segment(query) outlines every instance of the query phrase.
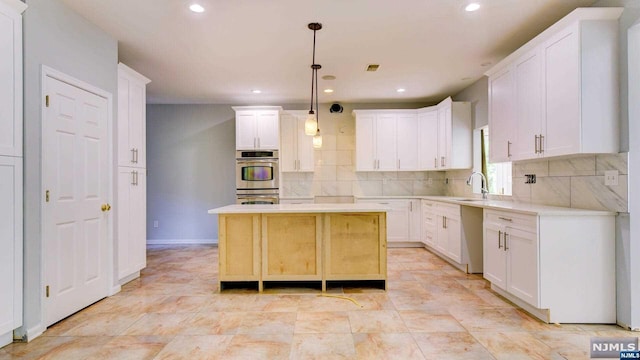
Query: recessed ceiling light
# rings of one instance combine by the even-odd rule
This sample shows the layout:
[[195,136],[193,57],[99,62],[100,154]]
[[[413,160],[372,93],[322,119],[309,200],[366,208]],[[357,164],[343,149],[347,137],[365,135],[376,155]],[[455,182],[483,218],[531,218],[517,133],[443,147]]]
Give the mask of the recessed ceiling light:
[[325,80],[335,80],[336,78],[336,76],[332,75],[326,75],[322,76],[322,79]]
[[366,69],[366,71],[373,72],[377,71],[380,66],[379,64],[369,64]]
[[192,12],[201,13],[205,11],[204,7],[199,4],[195,3],[189,6],[189,8]]
[[465,11],[470,12],[472,12],[478,10],[480,8],[480,4],[476,3],[470,3],[465,7]]
[[403,88],[399,88],[396,90],[398,93],[402,93],[406,91],[407,90]]
[[325,89],[324,92],[327,93],[332,93],[335,91],[332,89]]
[[251,92],[255,94],[260,94],[262,91],[258,89],[251,90]]

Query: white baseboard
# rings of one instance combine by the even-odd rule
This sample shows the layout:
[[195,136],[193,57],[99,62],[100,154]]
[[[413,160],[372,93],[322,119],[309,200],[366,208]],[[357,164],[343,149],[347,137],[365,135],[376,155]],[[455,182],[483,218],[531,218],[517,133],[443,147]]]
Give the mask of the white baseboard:
[[13,338],[17,340],[25,342],[29,342],[33,340],[43,334],[46,329],[41,323],[26,330],[24,327],[20,327],[14,331]]
[[147,239],[147,245],[187,245],[187,244],[191,245],[208,244],[218,244],[218,238],[214,239]]

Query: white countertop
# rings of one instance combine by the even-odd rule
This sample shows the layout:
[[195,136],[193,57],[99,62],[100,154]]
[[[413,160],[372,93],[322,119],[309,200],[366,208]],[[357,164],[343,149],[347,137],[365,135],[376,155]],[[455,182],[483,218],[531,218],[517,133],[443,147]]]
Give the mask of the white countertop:
[[478,207],[486,209],[499,210],[528,214],[547,216],[550,215],[581,216],[616,215],[616,212],[608,211],[580,209],[540,205],[521,202],[493,200],[484,200],[479,198],[440,196],[363,196],[356,199],[422,199],[442,202],[466,206]]
[[371,203],[323,203],[321,204],[277,204],[271,205],[267,204],[245,205],[230,205],[209,210],[208,214],[237,214],[260,213],[338,213],[379,212],[385,212],[390,211],[389,207],[381,204]]

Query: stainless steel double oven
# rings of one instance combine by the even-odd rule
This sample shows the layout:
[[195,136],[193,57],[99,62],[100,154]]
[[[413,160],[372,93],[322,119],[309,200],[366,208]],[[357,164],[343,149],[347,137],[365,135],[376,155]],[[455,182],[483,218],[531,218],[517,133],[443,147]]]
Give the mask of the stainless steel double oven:
[[237,204],[275,204],[279,203],[279,163],[278,150],[240,150],[236,152],[236,186]]

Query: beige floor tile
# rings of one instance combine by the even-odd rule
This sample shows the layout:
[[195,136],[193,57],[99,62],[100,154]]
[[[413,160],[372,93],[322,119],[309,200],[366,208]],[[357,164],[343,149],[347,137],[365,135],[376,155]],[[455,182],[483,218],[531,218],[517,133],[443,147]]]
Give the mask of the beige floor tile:
[[535,337],[533,334],[526,332],[473,332],[471,333],[481,345],[482,344],[496,359],[513,359],[517,358],[536,359],[543,360],[560,358],[560,355],[549,346]]
[[11,344],[3,348],[10,356],[10,358],[27,359],[40,359],[45,360],[66,359],[64,360],[86,359],[99,351],[102,346],[112,339],[111,337],[101,336],[66,337],[40,337],[29,343],[17,343]]
[[400,315],[410,332],[466,332],[466,329],[460,325],[458,321],[450,315],[433,315],[427,311],[413,310],[407,311],[399,311]]
[[293,338],[293,342],[291,350],[290,359],[349,359],[355,358],[356,354],[352,334],[295,334]]
[[136,322],[128,328],[124,335],[159,335],[161,336],[176,335],[182,332],[188,325],[195,314],[189,313],[150,313],[144,315]]
[[371,334],[362,333],[358,334],[353,334],[354,342],[356,353],[358,359],[401,359],[405,360],[416,359],[425,359],[422,353],[412,335],[408,333],[389,333]]
[[561,331],[549,331],[545,332],[536,332],[532,335],[559,354],[567,359],[588,359],[590,356],[590,343],[591,335],[589,332],[581,331],[569,331],[565,332]]
[[121,335],[133,324],[141,318],[145,314],[120,312],[118,313],[99,313],[89,316],[76,326],[61,334],[64,336],[116,336]]
[[180,332],[184,335],[220,335],[224,334],[229,335],[233,335],[237,333],[242,323],[245,313],[241,312],[203,312],[194,315]]
[[468,333],[452,332],[435,332],[431,333],[414,333],[413,337],[424,355],[427,359],[449,360],[468,359],[479,360],[490,359],[494,359],[492,355],[472,336]]
[[351,333],[351,328],[347,312],[298,312],[294,330],[296,334],[330,333],[335,334],[340,334]]
[[238,334],[233,337],[229,345],[221,356],[222,359],[237,359],[266,360],[289,359],[292,344],[293,334]]
[[230,359],[224,356],[225,351],[232,341],[233,335],[208,335],[204,336],[177,336],[161,350],[154,360],[177,360],[182,359],[197,360]]
[[372,311],[352,311],[348,313],[352,333],[397,333],[408,332],[408,330],[397,311],[393,310],[376,310]]
[[296,312],[298,309],[300,301],[300,296],[294,295],[275,295],[261,294],[254,299],[247,308],[248,311],[280,312]]
[[113,338],[101,348],[98,352],[87,358],[87,360],[100,360],[107,359],[130,360],[138,360],[153,359],[174,337],[150,336],[119,336]]
[[146,312],[153,313],[195,313],[201,311],[204,305],[209,303],[211,301],[210,297],[204,296],[167,296],[149,306],[146,310]]
[[241,324],[237,332],[239,334],[293,334],[296,320],[296,312],[247,312],[244,316]]

